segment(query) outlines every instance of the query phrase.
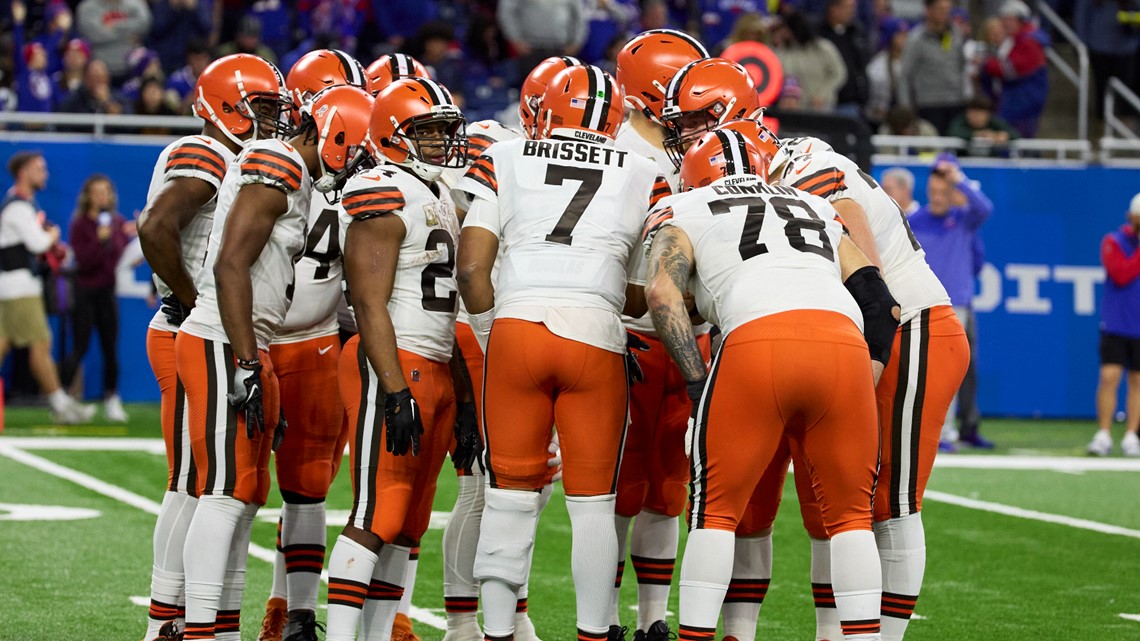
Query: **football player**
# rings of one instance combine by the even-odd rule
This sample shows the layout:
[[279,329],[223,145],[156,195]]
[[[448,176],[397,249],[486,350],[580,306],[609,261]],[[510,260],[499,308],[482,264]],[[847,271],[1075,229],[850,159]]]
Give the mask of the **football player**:
[[[352,167],[348,152],[359,148],[366,132],[371,96],[353,87],[332,87],[307,103],[299,128],[288,143],[276,138],[249,144],[223,178],[205,257],[194,281],[198,294],[196,305],[181,326],[175,344],[178,375],[186,391],[190,438],[200,497],[186,536],[184,559],[186,571],[186,639],[216,639],[215,622],[237,629],[250,531],[257,508],[266,501],[269,480],[268,457],[279,414],[278,384],[267,348],[284,319],[290,303],[294,264],[303,252],[314,173],[320,183],[332,174],[332,189]],[[281,85],[280,113],[286,116],[292,102]],[[234,588],[223,592],[223,578],[232,574]],[[289,131],[288,118],[281,118],[277,136]],[[315,639],[311,628],[296,638]]]
[[[619,314],[643,305],[637,285],[627,283],[634,246],[647,209],[666,184],[652,161],[611,146],[622,117],[622,93],[612,78],[594,66],[570,66],[551,79],[538,109],[538,140],[518,139],[492,145],[462,178],[458,187],[474,196],[461,236],[458,276],[471,327],[485,354],[483,425],[488,483],[474,575],[480,580],[486,639],[513,639],[518,589],[527,579],[542,488],[547,482],[547,452],[551,425],[556,423],[563,449],[564,484],[573,535],[572,564],[577,600],[577,639],[625,638],[621,628],[611,629],[610,578],[618,553],[613,525],[617,467],[625,425],[627,393],[624,357],[626,342]],[[497,281],[491,278],[501,242],[504,249]]]
[[[456,329],[456,341],[471,381],[473,396],[470,402],[459,402],[455,447],[466,439],[473,441],[461,447],[477,449],[470,466],[457,465],[459,492],[443,535],[444,595],[448,624],[445,641],[480,641],[484,638],[476,620],[479,586],[473,575],[475,557],[484,502],[485,480],[478,454],[483,448],[478,432],[483,382],[483,353],[470,326],[465,306],[460,298]],[[468,127],[468,166],[473,165],[492,144],[521,137],[534,138],[537,127],[538,105],[551,78],[567,67],[583,64],[573,57],[559,56],[545,59],[528,74],[520,91],[519,116],[524,135],[491,119],[472,123]],[[517,641],[538,641],[528,610],[528,583],[520,586],[516,608],[515,637]],[[455,188],[467,168],[445,170],[441,176],[442,183],[449,188],[460,220],[464,218],[471,203],[471,194]],[[540,512],[550,497],[548,484],[541,493]],[[453,461],[461,460],[453,452]],[[497,269],[493,269],[492,280],[497,274]],[[556,442],[552,442],[551,449],[557,448]]]
[[459,227],[449,196],[434,183],[445,167],[461,167],[466,155],[465,120],[448,91],[433,80],[415,77],[396,80],[377,93],[369,128],[370,146],[388,163],[359,175],[347,185],[341,202],[342,242],[349,296],[360,332],[343,347],[339,376],[341,395],[356,433],[350,440],[354,501],[349,521],[333,548],[329,563],[328,641],[355,640],[358,622],[366,638],[386,639],[390,635],[404,587],[409,556],[428,527],[437,479],[452,436],[456,410],[451,368],[457,298],[454,275],[455,242]]
[[[282,412],[290,427],[290,437],[281,441],[274,454],[277,481],[283,500],[278,526],[279,542],[274,564],[274,581],[258,641],[280,641],[304,627],[315,611],[326,546],[325,497],[342,460],[349,429],[336,382],[340,348],[337,308],[342,298],[341,285],[343,273],[335,196],[315,186],[310,199],[304,253],[295,265],[290,308],[269,349],[279,384]],[[359,62],[340,51],[320,50],[305,54],[290,71],[285,84],[298,108],[326,87],[354,86],[365,91],[365,76]],[[355,148],[347,151],[348,158],[358,157]]]
[[[879,480],[874,497],[874,530],[882,564],[883,592],[881,609],[884,640],[901,641],[918,598],[925,569],[925,537],[921,517],[922,498],[936,457],[942,421],[969,365],[969,349],[965,332],[953,311],[946,291],[926,262],[924,252],[909,227],[906,216],[875,179],[817,138],[785,140],[772,160],[771,179],[831,201],[843,219],[852,239],[883,272],[884,280],[901,306],[901,324],[895,336],[890,360],[873,360],[877,379],[876,392],[881,431]],[[811,531],[813,542],[813,588],[829,590],[827,545],[817,524]],[[819,523],[819,507],[805,481],[799,497],[806,522]],[[817,637],[826,638],[826,631],[817,630]]]
[[722,58],[710,58],[690,63],[677,72],[666,88],[662,116],[666,133],[663,145],[675,167],[680,168],[682,158],[688,147],[706,132],[731,120],[744,118],[751,119],[758,118],[762,112],[751,75],[739,64]]
[[398,53],[381,55],[366,68],[365,73],[368,83],[368,89],[374,95],[393,81],[401,78],[412,77],[430,78],[430,74],[425,66],[410,55]]
[[[843,234],[833,207],[817,197],[763,184],[765,164],[756,146],[736,131],[710,131],[687,150],[681,170],[682,193],[663,201],[649,219],[654,226],[646,295],[654,323],[666,347],[684,375],[694,404],[687,446],[691,454],[690,533],[680,576],[680,640],[712,640],[733,571],[735,531],[762,472],[768,467],[785,435],[800,448],[817,492],[833,550],[835,595],[845,639],[879,640],[878,606],[880,582],[870,509],[876,459],[873,384],[867,350],[888,350],[897,322],[897,307],[877,270]],[[683,295],[692,278],[699,312],[726,332],[725,340],[708,371],[694,337]],[[866,326],[859,306],[876,311]]]
[[202,263],[217,201],[217,193],[228,168],[247,141],[274,133],[281,91],[278,70],[259,57],[239,53],[213,62],[198,76],[193,113],[204,121],[201,134],[182,137],[161,151],[152,176],[146,206],[139,218],[139,238],[144,255],[154,271],[155,284],[163,305],[150,322],[147,334],[147,354],[161,391],[160,415],[168,466],[168,479],[153,538],[154,560],[146,640],[170,637],[184,619],[183,543],[197,500],[197,480],[191,452],[184,392],[176,371],[174,345],[179,326],[196,303],[197,293],[192,273]]

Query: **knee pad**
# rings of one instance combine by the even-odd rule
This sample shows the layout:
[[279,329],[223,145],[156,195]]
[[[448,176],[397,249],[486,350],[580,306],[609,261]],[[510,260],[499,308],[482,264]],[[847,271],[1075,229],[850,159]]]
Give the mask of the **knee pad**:
[[474,576],[477,580],[494,579],[516,586],[524,584],[529,574],[536,522],[538,518],[540,497],[538,492],[489,488],[485,492],[485,504],[478,547],[474,567]]

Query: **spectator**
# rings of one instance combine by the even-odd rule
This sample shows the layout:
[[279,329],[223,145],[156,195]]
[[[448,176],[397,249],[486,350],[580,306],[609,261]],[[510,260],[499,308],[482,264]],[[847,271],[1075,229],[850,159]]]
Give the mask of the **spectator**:
[[583,61],[593,64],[604,58],[607,46],[616,36],[628,33],[630,27],[637,19],[639,12],[636,0],[584,0],[585,10],[587,18],[587,37],[578,55]]
[[52,78],[55,89],[57,104],[62,105],[76,91],[81,87],[87,65],[90,59],[90,46],[81,39],[76,38],[69,41],[64,49],[62,69],[53,74]]
[[179,105],[178,112],[182,114],[189,114],[191,106],[196,98],[194,92],[197,82],[197,78],[212,61],[208,47],[204,41],[191,41],[187,48],[185,58],[186,64],[171,75],[166,86],[169,102]]
[[423,25],[428,22],[436,19],[440,16],[439,3],[434,0],[418,0],[406,2],[391,2],[391,0],[372,0],[372,14],[381,33],[386,39],[383,48],[385,53],[402,51]]
[[[250,5],[247,14],[240,14],[235,18],[235,22],[240,22],[242,15],[250,15],[257,18],[261,26],[260,40],[266,46],[272,50],[279,59],[293,47],[295,39],[295,7],[293,3],[280,0],[262,0],[251,3],[242,3]],[[229,39],[233,32],[232,27],[230,32],[225,39]],[[407,4],[418,4],[418,1]]]
[[33,42],[23,45],[16,65],[17,71],[16,81],[17,89],[17,110],[25,112],[51,112],[56,105],[55,89],[47,70],[48,64],[46,51],[40,42]]
[[965,101],[964,89],[966,85],[965,69],[964,40],[950,22],[951,0],[925,0],[925,21],[911,31],[904,49],[897,97],[901,105],[913,107],[919,116],[933,124],[940,133],[944,133],[953,117],[962,111]]
[[123,82],[130,70],[126,57],[130,50],[144,43],[151,24],[151,15],[147,3],[142,0],[81,0],[77,9],[78,29],[81,36],[91,44],[92,58],[103,63],[117,85]]
[[43,20],[34,21],[36,28],[28,28],[28,10],[24,2],[18,0],[11,3],[12,31],[16,53],[21,52],[26,44],[37,43],[41,45],[46,55],[46,72],[50,74],[61,68],[60,53],[72,27],[72,15],[67,5],[57,1],[33,3],[33,7],[43,8]]
[[880,28],[887,47],[874,55],[868,65],[866,71],[868,82],[868,97],[864,110],[865,116],[876,128],[883,123],[889,111],[896,101],[896,91],[901,70],[902,53],[908,36],[908,29],[905,22],[892,18]]
[[[169,102],[161,80],[154,77],[150,77],[143,80],[132,110],[134,114],[150,116],[175,116],[180,114]],[[138,132],[145,135],[170,135],[171,131],[168,127],[139,127]]]
[[1096,102],[1094,106],[1096,114],[1103,115],[1104,109],[1103,103],[1109,77],[1116,77],[1135,89],[1135,72],[1134,63],[1140,44],[1140,30],[1118,21],[1118,11],[1140,9],[1139,0],[1075,0],[1073,11],[1073,23],[1077,34],[1088,48],[1090,63],[1095,84]]
[[972,96],[981,93],[992,96],[1000,95],[1000,88],[997,84],[995,78],[988,76],[983,77],[982,69],[992,53],[997,51],[1006,39],[1006,33],[1000,18],[995,16],[983,21],[981,30],[984,37],[980,40],[969,38],[964,45],[964,53],[966,60],[966,73],[968,80],[968,86]]
[[720,0],[697,0],[696,4],[700,5],[700,19],[701,23],[700,34],[702,42],[710,49],[716,49],[723,48],[723,43],[730,33],[739,17],[748,13],[767,13],[768,3],[761,0],[734,0],[730,2],[724,2]]
[[899,167],[895,167],[885,170],[881,177],[880,184],[886,193],[896,202],[903,214],[909,217],[920,207],[913,197],[915,178],[909,170]]
[[519,60],[519,74],[525,76],[540,62],[547,57],[559,55],[576,56],[586,39],[586,15],[581,0],[500,0],[497,13],[499,23]]
[[257,55],[272,63],[276,64],[277,58],[274,52],[262,43],[260,39],[261,29],[261,24],[258,18],[252,15],[246,15],[241,20],[234,39],[219,46],[217,52],[217,57],[241,53]]
[[28,348],[30,369],[42,393],[47,396],[55,420],[61,423],[72,424],[90,420],[95,408],[82,406],[63,391],[51,352],[52,335],[49,328],[44,307],[43,285],[38,273],[36,256],[49,251],[59,241],[59,227],[42,223],[43,214],[35,200],[35,194],[45,188],[48,176],[46,162],[40,152],[24,151],[12,155],[8,161],[8,169],[15,183],[6,196],[0,209],[0,364],[11,347]]
[[165,77],[158,54],[154,51],[139,46],[128,54],[128,58],[131,68],[131,76],[123,85],[120,90],[121,95],[129,102],[133,102],[139,95],[142,83],[148,79],[158,79],[161,83],[165,84]]
[[1019,133],[1004,119],[993,112],[991,101],[984,96],[977,96],[968,103],[964,113],[956,117],[948,127],[947,136],[960,138],[967,143],[968,154],[974,156],[991,156],[1004,155],[1011,141],[1020,138]]
[[355,56],[360,29],[369,10],[369,0],[298,0],[296,7],[297,28],[306,36],[320,33],[332,35],[334,47]]
[[832,43],[840,54],[846,70],[846,81],[839,89],[837,96],[837,109],[848,115],[859,115],[869,96],[868,79],[866,71],[869,57],[869,44],[865,30],[856,20],[856,0],[827,0],[825,15],[819,30],[821,37]]
[[214,0],[152,0],[151,7],[153,21],[147,46],[156,51],[165,74],[171,75],[185,63],[187,49],[192,40],[208,40],[214,29]]
[[1047,36],[1030,21],[1031,15],[1029,7],[1020,0],[1006,0],[1000,10],[1001,20],[1007,37],[997,51],[987,59],[983,68],[984,74],[996,79],[1000,86],[999,115],[1009,122],[1023,137],[1031,138],[1035,136],[1048,94],[1048,75],[1043,45],[1048,44]]
[[63,367],[63,380],[66,387],[70,385],[87,351],[93,328],[98,331],[103,365],[104,416],[107,420],[117,422],[128,421],[117,390],[118,376],[118,304],[115,292],[116,268],[125,248],[135,234],[133,223],[129,224],[117,210],[117,198],[113,183],[104,174],[93,174],[83,183],[69,230],[69,239],[75,254],[76,271],[75,282],[75,301],[73,313],[74,346]]
[[1111,428],[1116,408],[1118,391],[1124,370],[1127,370],[1126,431],[1121,443],[1121,449],[1126,456],[1140,457],[1140,334],[1140,222],[1140,193],[1131,200],[1126,223],[1103,238],[1100,251],[1107,277],[1101,305],[1100,372],[1096,396],[1097,421],[1099,429],[1087,448],[1090,455],[1107,456],[1112,448]]
[[843,60],[835,46],[825,39],[818,36],[805,16],[797,11],[792,11],[783,16],[783,24],[773,32],[774,49],[782,65],[785,76],[795,76],[803,93],[804,108],[814,110],[828,110],[835,107],[839,88],[846,83],[847,75]]
[[939,135],[937,129],[929,122],[921,118],[909,107],[897,105],[888,112],[886,120],[880,128],[879,134],[902,136],[914,136],[935,137]]
[[779,97],[777,102],[777,106],[780,111],[794,111],[804,109],[803,102],[803,93],[798,81],[794,76],[785,76]]
[[447,22],[436,21],[423,24],[409,47],[410,54],[429,68],[432,77],[448,88],[458,102],[463,99],[464,79],[463,65],[454,41],[454,30]]
[[641,14],[638,32],[656,29],[662,29],[669,28],[674,29],[679,28],[671,19],[669,8],[665,0],[644,0],[641,7]]
[[123,99],[111,88],[110,75],[105,64],[99,60],[91,60],[85,70],[82,86],[71,95],[66,101],[61,104],[60,111],[69,113],[108,114],[118,114],[123,113]]
[[977,326],[972,301],[974,295],[977,263],[976,256],[978,230],[992,212],[992,204],[975,183],[967,179],[953,157],[939,156],[927,182],[927,203],[908,218],[913,233],[925,251],[926,260],[946,289],[954,309],[966,332],[971,352],[970,366],[955,401],[947,415],[943,435],[953,434],[953,416],[959,415],[963,417],[959,425],[958,438],[961,443],[982,449],[991,449],[994,444],[979,434],[979,415],[976,399],[976,344]]

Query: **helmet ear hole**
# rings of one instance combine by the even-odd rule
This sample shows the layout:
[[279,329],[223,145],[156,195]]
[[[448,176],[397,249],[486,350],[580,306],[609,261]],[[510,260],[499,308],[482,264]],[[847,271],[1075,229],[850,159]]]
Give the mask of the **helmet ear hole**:
[[335,144],[339,146],[343,146],[345,142],[345,131],[341,131],[337,133],[334,139]]
[[234,107],[228,102],[223,102],[222,107],[223,113],[229,114],[235,111]]

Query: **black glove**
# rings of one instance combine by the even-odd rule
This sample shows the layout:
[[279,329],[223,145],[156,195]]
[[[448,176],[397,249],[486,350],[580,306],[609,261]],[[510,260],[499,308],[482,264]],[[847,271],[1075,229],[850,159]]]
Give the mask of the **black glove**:
[[279,418],[274,433],[271,449],[275,452],[279,449],[285,438],[288,425],[283,408],[280,408]]
[[258,434],[265,432],[262,384],[261,380],[262,366],[258,360],[247,362],[240,362],[239,366],[235,369],[233,391],[227,397],[230,404],[239,412],[243,414],[246,422],[246,429],[247,437],[251,439],[255,438],[255,428]]
[[180,326],[183,321],[190,315],[191,308],[184,305],[178,297],[171,293],[161,299],[160,311],[167,317],[169,323],[175,326]]
[[625,356],[627,379],[629,386],[645,381],[644,374],[636,355],[633,350],[643,351],[647,351],[651,348],[648,344],[635,334],[627,331],[627,347]]
[[483,449],[479,431],[475,404],[471,402],[462,402],[458,404],[457,417],[454,429],[456,444],[452,457],[452,461],[456,470],[464,470],[470,474],[474,463],[478,458]]
[[418,456],[420,449],[420,440],[424,430],[418,405],[408,388],[385,396],[385,425],[386,451],[397,456],[403,456],[408,452],[410,444],[412,456]]

